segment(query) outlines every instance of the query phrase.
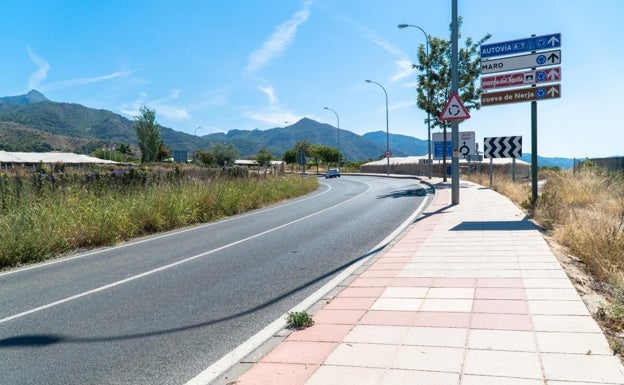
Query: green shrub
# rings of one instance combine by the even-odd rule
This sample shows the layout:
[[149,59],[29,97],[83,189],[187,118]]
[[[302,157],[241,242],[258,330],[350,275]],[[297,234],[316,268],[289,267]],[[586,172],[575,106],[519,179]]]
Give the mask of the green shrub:
[[298,312],[289,312],[287,316],[287,323],[289,328],[298,330],[306,328],[312,326],[314,322],[311,316],[305,311],[300,311]]

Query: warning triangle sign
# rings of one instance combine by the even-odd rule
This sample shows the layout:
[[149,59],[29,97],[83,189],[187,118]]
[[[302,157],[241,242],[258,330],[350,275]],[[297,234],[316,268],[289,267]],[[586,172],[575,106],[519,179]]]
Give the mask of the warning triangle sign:
[[453,92],[450,97],[442,111],[439,117],[439,120],[448,121],[462,120],[469,119],[470,115],[468,111],[463,104],[457,93]]

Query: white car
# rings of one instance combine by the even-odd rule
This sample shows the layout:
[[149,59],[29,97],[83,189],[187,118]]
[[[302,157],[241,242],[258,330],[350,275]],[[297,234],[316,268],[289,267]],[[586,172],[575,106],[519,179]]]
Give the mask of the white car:
[[340,171],[337,169],[328,169],[325,175],[325,178],[329,178],[340,177]]

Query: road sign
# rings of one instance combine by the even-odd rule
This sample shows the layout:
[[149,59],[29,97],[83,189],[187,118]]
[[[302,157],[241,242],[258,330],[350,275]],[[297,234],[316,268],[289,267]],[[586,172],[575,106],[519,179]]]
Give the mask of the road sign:
[[484,138],[484,156],[487,158],[520,158],[522,155],[522,136],[513,136],[509,137],[496,137]]
[[561,47],[561,33],[556,33],[547,35],[531,37],[527,38],[481,45],[481,58],[509,55],[526,52],[557,48]]
[[531,54],[499,58],[487,60],[481,62],[481,73],[484,74],[502,72],[528,68],[548,66],[559,64],[561,63],[561,50],[554,50]]
[[390,151],[385,151],[384,153],[384,157],[387,158],[393,157],[392,156],[392,152]]
[[[466,159],[471,155],[476,153],[475,131],[468,131],[466,132],[459,132],[458,155],[460,159]],[[432,133],[432,139],[434,146],[434,150],[433,159],[438,160],[443,158],[444,144],[444,133]],[[451,138],[451,134],[447,132],[446,153],[447,158],[452,158],[453,152]]]
[[520,86],[524,86],[541,83],[561,81],[561,67],[553,67],[551,68],[519,72],[515,72],[507,74],[483,77],[481,79],[481,88],[485,90],[501,88],[507,88]]
[[561,88],[560,84],[554,84],[537,87],[533,87],[485,93],[481,95],[481,105],[486,106],[511,103],[524,102],[538,100],[561,98]]
[[463,104],[457,93],[453,92],[449,98],[439,117],[440,120],[452,121],[459,120],[464,120],[470,118],[470,114]]
[[[439,160],[443,159],[444,149],[444,143],[443,139],[438,141],[437,142],[434,138],[433,143],[434,147],[433,160]],[[452,148],[452,144],[450,136],[448,133],[446,144],[446,156],[449,160],[453,154]]]

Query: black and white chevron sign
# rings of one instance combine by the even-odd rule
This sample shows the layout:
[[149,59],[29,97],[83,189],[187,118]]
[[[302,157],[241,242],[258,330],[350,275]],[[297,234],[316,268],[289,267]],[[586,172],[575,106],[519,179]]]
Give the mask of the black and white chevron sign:
[[520,158],[522,155],[522,136],[513,136],[509,137],[498,137],[484,138],[484,156],[487,158]]

